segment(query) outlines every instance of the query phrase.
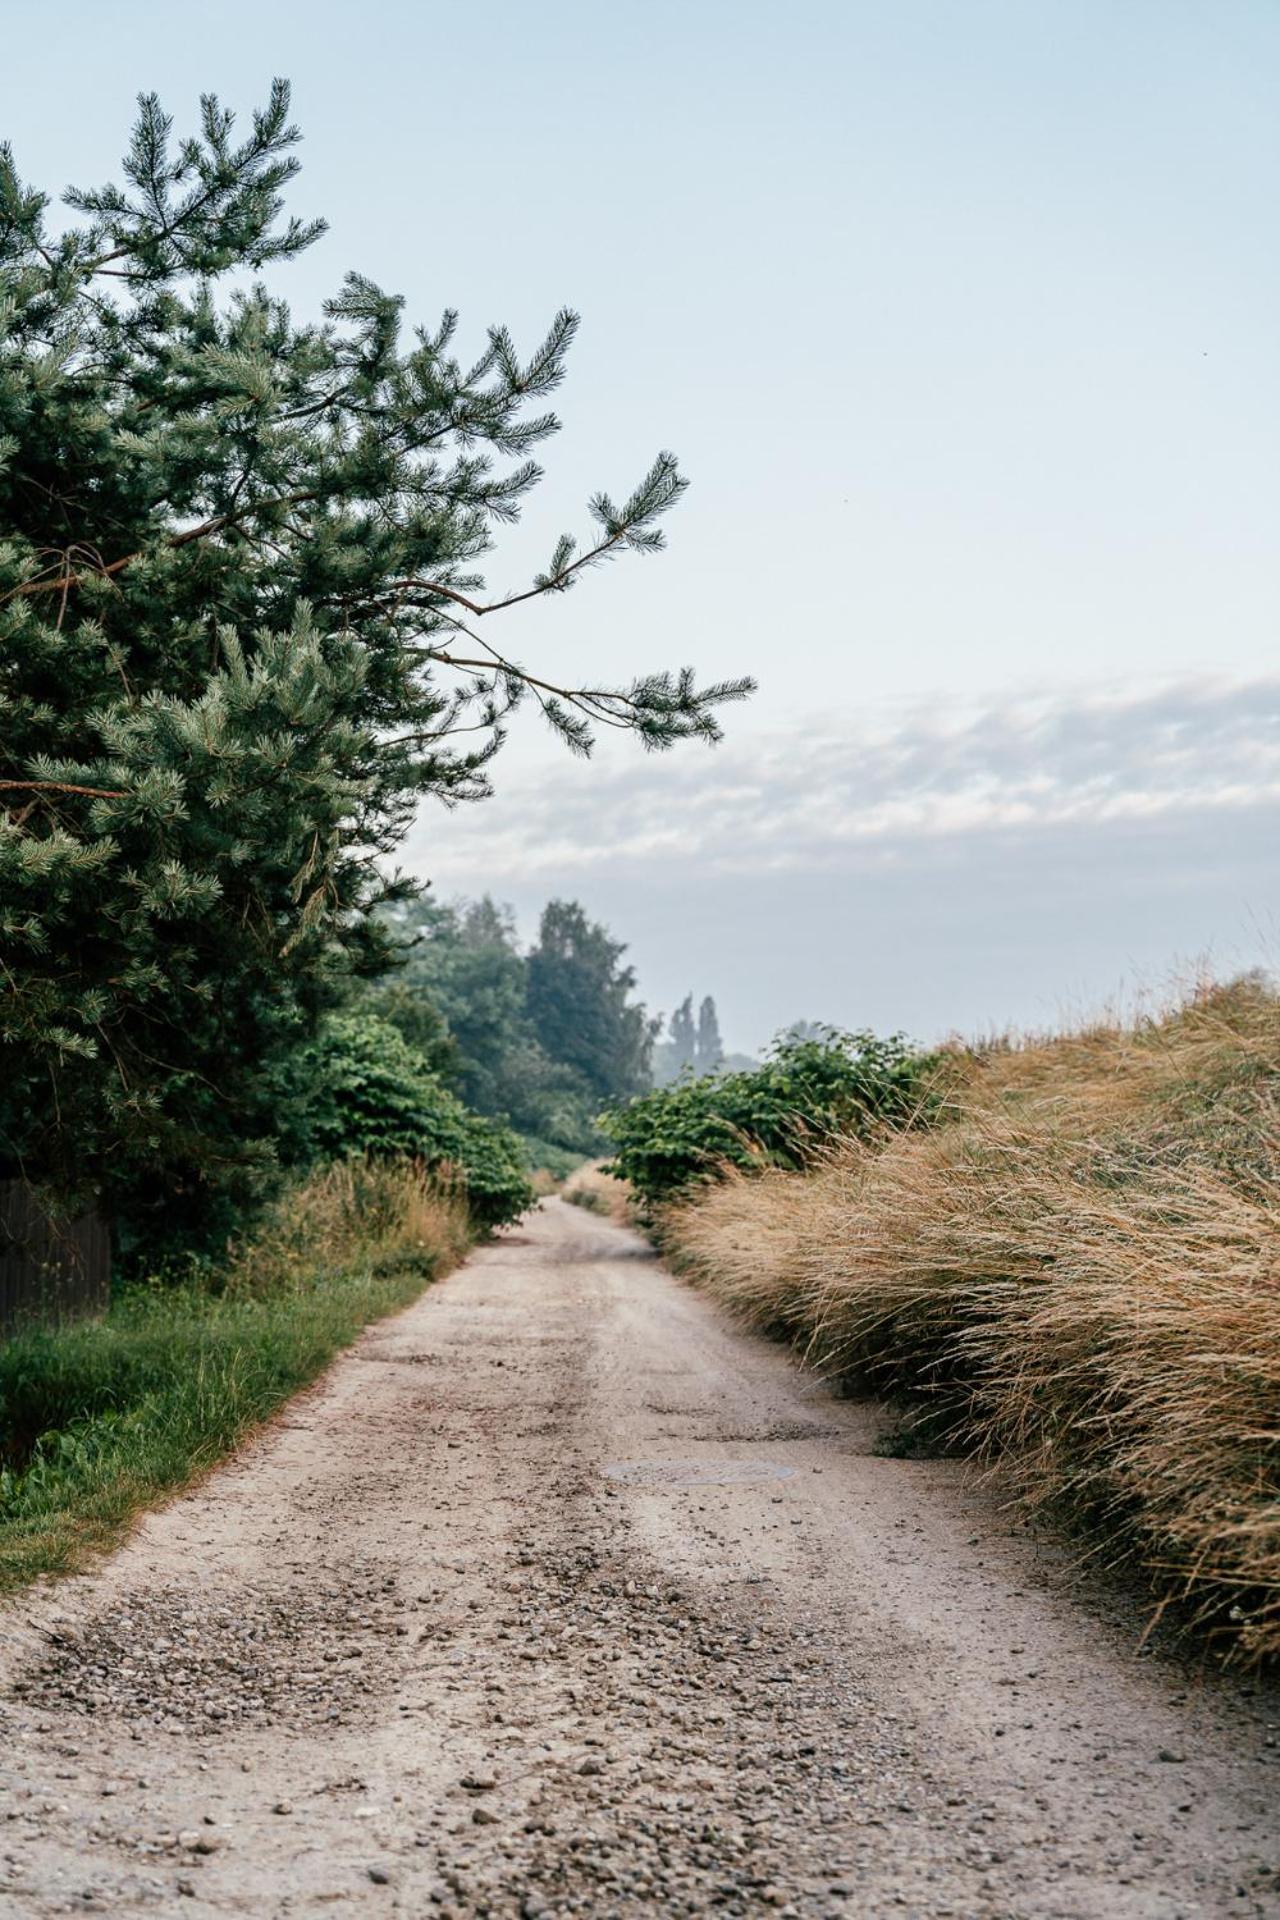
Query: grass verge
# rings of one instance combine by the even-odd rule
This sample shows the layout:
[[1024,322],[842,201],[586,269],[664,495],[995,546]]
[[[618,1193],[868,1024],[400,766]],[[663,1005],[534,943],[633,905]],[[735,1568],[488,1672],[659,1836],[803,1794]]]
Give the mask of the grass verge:
[[1073,1524],[1104,1559],[1140,1572],[1228,1653],[1259,1658],[1280,1655],[1280,1000],[1256,980],[1203,992],[1165,1017],[1031,1042],[952,1050],[946,1062],[940,1125],[928,1131],[837,1144],[807,1173],[734,1174],[664,1216],[663,1241],[679,1265],[755,1323],[793,1340],[824,1369],[926,1397],[937,1429],[1010,1467],[1025,1498]]
[[135,1286],[122,1293],[104,1319],[24,1335],[0,1347],[0,1593],[44,1575],[72,1572],[115,1543],[136,1513],[213,1466],[297,1389],[310,1382],[369,1323],[410,1303],[428,1282],[457,1262],[470,1244],[465,1205],[410,1169],[340,1166],[312,1179],[283,1205],[269,1227],[218,1271],[178,1285]]

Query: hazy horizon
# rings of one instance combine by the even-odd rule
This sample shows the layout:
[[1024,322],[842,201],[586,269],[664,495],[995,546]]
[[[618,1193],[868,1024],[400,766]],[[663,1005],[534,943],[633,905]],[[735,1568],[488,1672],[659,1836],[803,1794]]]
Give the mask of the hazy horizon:
[[494,801],[457,813],[434,843],[421,825],[409,843],[410,868],[432,874],[439,897],[486,892],[513,906],[526,937],[545,898],[575,896],[628,944],[646,1002],[667,1013],[689,991],[715,994],[728,1046],[753,1052],[796,1017],[906,1031],[918,1039],[1050,1026],[1168,992],[1206,968],[1220,976],[1274,961],[1280,941],[1263,882],[1272,869],[1280,781],[1280,674],[1247,682],[1184,680],[1149,690],[1104,689],[1074,702],[1045,697],[938,713],[926,706],[841,731],[816,719],[801,760],[789,735],[740,741],[657,765],[615,752],[606,766],[576,763],[548,779],[540,769],[511,769]]

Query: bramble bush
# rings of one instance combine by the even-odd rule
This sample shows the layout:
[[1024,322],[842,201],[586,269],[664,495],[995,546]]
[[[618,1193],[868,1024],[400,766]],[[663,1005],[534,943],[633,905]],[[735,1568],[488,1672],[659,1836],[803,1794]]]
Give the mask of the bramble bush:
[[752,1071],[681,1079],[603,1114],[600,1124],[617,1148],[608,1171],[628,1181],[646,1207],[675,1196],[729,1168],[748,1170],[763,1165],[799,1169],[834,1136],[864,1136],[880,1125],[900,1126],[920,1118],[933,1105],[930,1089],[938,1057],[915,1049],[904,1037],[832,1031],[821,1037],[776,1041],[763,1065]]

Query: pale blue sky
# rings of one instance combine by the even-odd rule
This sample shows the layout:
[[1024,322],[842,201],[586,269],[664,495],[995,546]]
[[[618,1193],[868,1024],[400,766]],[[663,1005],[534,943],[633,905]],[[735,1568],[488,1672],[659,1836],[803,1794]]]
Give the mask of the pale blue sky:
[[[780,810],[796,819],[778,742],[855,742],[967,704],[989,717],[1034,692],[1074,712],[1104,691],[1138,704],[1169,679],[1263,680],[1276,660],[1280,266],[1276,245],[1280,7],[1226,0],[883,0],[881,4],[487,5],[227,3],[202,15],[145,0],[9,13],[0,122],[27,176],[52,187],[114,173],[134,93],[154,86],[183,123],[204,88],[247,110],[277,71],[290,75],[306,139],[297,210],[327,216],[331,234],[278,284],[309,310],[351,265],[405,294],[416,317],[456,304],[469,331],[500,318],[529,340],[566,300],[585,316],[543,489],[492,571],[503,586],[539,564],[594,486],[622,491],[660,445],[674,447],[694,482],[664,557],[595,576],[567,600],[511,618],[510,645],[562,673],[693,662],[705,676],[752,670],[762,693],[730,720],[738,745],[778,770]],[[861,867],[832,868],[829,846],[805,883],[801,832],[785,894],[796,964],[752,980],[739,933],[751,897],[706,836],[707,794],[678,809],[667,762],[633,764],[614,744],[603,771],[673,813],[662,886],[634,871],[639,926],[626,925],[627,861],[592,835],[584,779],[530,734],[514,746],[494,834],[532,783],[577,822],[589,855],[545,876],[609,906],[659,1004],[669,1004],[694,962],[730,1009],[734,1040],[753,1045],[791,1013],[894,1020],[893,970],[874,992],[840,933],[855,903],[879,953],[910,937],[900,889],[877,894]],[[930,934],[949,954],[933,971],[917,952],[897,1017],[925,1029],[1106,994],[1139,961],[1109,909],[1082,893],[1069,924],[1087,959],[1065,973],[1051,886],[1009,979],[991,948],[992,899],[977,882]],[[1209,897],[1196,830],[1163,837],[1156,874],[1169,911],[1146,917],[1161,952],[1241,940],[1270,913],[1271,865],[1261,851]],[[442,817],[423,822],[414,861],[454,885],[487,883],[483,831]],[[727,893],[716,929],[686,953],[689,878],[704,868]],[[730,818],[740,757],[720,774]],[[1121,846],[1101,814],[1099,849]],[[1276,701],[1260,692],[1269,742]],[[990,789],[1003,764],[993,735]]]

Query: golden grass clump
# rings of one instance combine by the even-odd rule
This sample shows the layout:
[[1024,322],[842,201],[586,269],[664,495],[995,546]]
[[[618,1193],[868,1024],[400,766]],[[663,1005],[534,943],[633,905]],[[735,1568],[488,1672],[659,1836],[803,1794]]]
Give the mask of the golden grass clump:
[[927,1394],[967,1445],[1007,1463],[1026,1499],[1065,1512],[1111,1558],[1144,1568],[1164,1597],[1182,1597],[1198,1621],[1237,1651],[1258,1656],[1280,1653],[1280,999],[1255,978],[1201,991],[1164,1017],[1051,1038],[948,1051],[937,1127],[835,1146],[810,1172],[733,1175],[668,1214],[662,1231],[680,1266],[754,1322],[788,1334],[823,1368]]
[[560,1190],[561,1197],[569,1203],[597,1213],[619,1225],[632,1224],[631,1191],[627,1183],[603,1172],[601,1163],[586,1163],[569,1175]]
[[277,1292],[291,1284],[312,1285],[316,1273],[362,1263],[374,1272],[413,1267],[437,1275],[448,1271],[464,1257],[473,1239],[463,1187],[449,1185],[447,1168],[427,1173],[416,1162],[348,1160],[331,1164],[291,1189],[251,1239],[234,1248],[218,1289],[223,1292],[260,1295]]

